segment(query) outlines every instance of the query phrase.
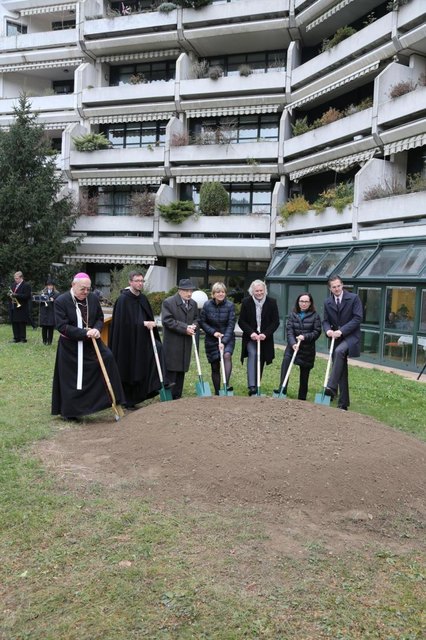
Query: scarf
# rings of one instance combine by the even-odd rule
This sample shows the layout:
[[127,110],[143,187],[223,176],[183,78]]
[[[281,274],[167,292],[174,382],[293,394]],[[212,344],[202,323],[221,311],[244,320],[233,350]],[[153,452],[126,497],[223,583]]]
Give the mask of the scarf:
[[257,330],[259,334],[261,330],[261,319],[262,309],[266,299],[266,295],[262,300],[258,300],[253,296],[252,296],[255,306],[256,316],[256,320]]

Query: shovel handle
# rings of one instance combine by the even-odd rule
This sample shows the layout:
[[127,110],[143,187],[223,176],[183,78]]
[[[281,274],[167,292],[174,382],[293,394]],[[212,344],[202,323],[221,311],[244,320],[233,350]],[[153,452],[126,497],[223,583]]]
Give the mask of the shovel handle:
[[197,347],[195,334],[192,334],[192,340],[194,351],[196,362],[198,376],[202,377],[201,367],[198,350]]
[[115,414],[117,420],[125,415],[121,406],[122,405],[117,405],[115,396],[110,379],[107,372],[103,359],[98,346],[96,338],[92,337],[92,341],[99,364],[109,393],[112,405],[112,408]]
[[301,340],[297,338],[296,348],[293,353],[288,369],[282,384],[281,389],[283,390],[287,385],[293,365],[299,349]]
[[261,360],[261,347],[260,340],[257,340],[257,387],[260,388],[261,384],[261,368],[260,364]]
[[335,339],[334,336],[331,340],[330,348],[329,351],[329,355],[326,370],[324,381],[324,390],[327,386],[327,385],[329,378],[332,360],[332,356],[334,348]]
[[150,333],[151,339],[154,355],[158,373],[159,379],[162,386],[163,384],[163,376],[162,372],[156,344],[155,339],[154,333],[152,328],[149,329]]
[[219,350],[220,360],[220,364],[222,375],[222,379],[224,387],[226,388],[226,376],[224,363],[223,354],[221,347],[222,343],[220,335],[218,338]]

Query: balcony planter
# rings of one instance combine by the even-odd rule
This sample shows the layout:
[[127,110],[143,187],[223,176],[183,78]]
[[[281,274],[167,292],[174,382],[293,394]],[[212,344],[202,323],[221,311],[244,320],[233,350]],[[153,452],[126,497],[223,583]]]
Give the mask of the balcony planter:
[[269,95],[273,93],[284,95],[285,91],[285,72],[278,71],[265,74],[258,74],[254,73],[247,77],[243,77],[238,75],[218,78],[217,80],[205,79],[196,79],[182,80],[180,84],[180,95],[182,99],[190,99],[191,97],[225,95],[233,95],[265,93]]
[[367,130],[370,134],[372,115],[372,108],[368,108],[325,125],[289,139],[284,142],[284,154],[286,158],[296,155],[305,155],[307,150],[311,150],[316,147],[322,147],[345,139],[352,138],[356,135]]
[[270,227],[270,216],[265,213],[260,215],[237,215],[215,216],[206,216],[192,217],[178,225],[173,225],[160,218],[159,227],[160,233],[174,233],[213,234],[217,233],[242,234],[262,234],[269,233]]
[[415,117],[419,117],[424,110],[424,106],[426,103],[426,87],[418,87],[413,91],[399,97],[392,99],[380,104],[378,112],[378,124],[380,125],[403,119],[408,119],[412,120]]
[[322,230],[333,227],[340,226],[352,226],[352,205],[348,205],[342,213],[338,213],[333,207],[326,208],[323,213],[318,214],[312,209],[305,214],[293,214],[283,226],[277,217],[277,223],[276,230],[278,234],[283,232],[290,233],[298,232],[302,233],[318,229]]
[[113,233],[120,232],[126,233],[129,232],[134,232],[153,233],[154,217],[124,216],[119,216],[97,215],[95,216],[80,216],[77,220],[73,230],[82,233],[95,233],[100,231],[108,233],[109,232]]
[[275,162],[278,154],[278,141],[268,142],[261,141],[257,142],[237,143],[214,145],[200,145],[172,146],[170,149],[170,162],[193,163],[223,161],[247,162],[247,158],[255,158],[262,161],[273,159]]
[[135,102],[152,101],[168,99],[172,100],[174,97],[174,88],[175,84],[173,80],[168,81],[159,81],[150,83],[128,84],[110,87],[100,87],[89,89],[84,89],[82,93],[82,103],[86,105],[99,105],[104,106],[110,104],[116,105],[125,102]]
[[416,218],[423,217],[425,212],[425,192],[417,192],[415,193],[410,193],[371,200],[361,202],[358,210],[358,222],[361,224],[385,222],[394,220],[399,221],[403,219]]
[[110,165],[114,165],[115,167],[145,164],[164,165],[164,147],[153,147],[151,150],[146,147],[140,148],[131,148],[127,149],[117,148],[104,149],[91,152],[80,152],[73,149],[70,154],[70,166],[76,167],[81,166],[95,166],[101,168]]

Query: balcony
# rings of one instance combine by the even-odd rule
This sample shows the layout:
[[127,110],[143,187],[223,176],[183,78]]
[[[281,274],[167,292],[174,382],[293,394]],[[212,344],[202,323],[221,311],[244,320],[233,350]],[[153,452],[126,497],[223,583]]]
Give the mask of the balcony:
[[173,11],[169,13],[152,12],[137,14],[133,14],[111,18],[86,21],[84,25],[84,34],[87,51],[98,56],[125,52],[129,53],[168,48],[175,48],[177,43],[177,12]]
[[313,130],[289,139],[284,142],[284,152],[285,158],[289,158],[293,156],[301,156],[310,153],[314,150],[329,145],[342,142],[349,139],[353,139],[357,135],[371,132],[372,108],[368,108]]
[[170,149],[170,162],[174,163],[195,164],[199,163],[234,162],[247,162],[247,160],[253,158],[257,161],[276,161],[278,154],[278,142],[274,141],[272,142],[259,142],[235,143],[216,145],[202,145],[172,146]]
[[159,165],[163,166],[164,162],[164,147],[160,147],[150,146],[151,147],[125,148],[115,148],[99,150],[91,152],[80,152],[73,149],[70,154],[70,167],[96,167],[100,169],[112,166],[119,168],[122,167],[134,166]]
[[277,97],[283,101],[285,96],[285,72],[272,72],[267,74],[253,73],[247,77],[237,76],[220,77],[216,80],[209,79],[198,79],[182,80],[180,83],[180,98],[187,100],[193,98],[225,96],[236,96],[262,94],[277,94]]
[[417,87],[416,90],[396,98],[392,99],[380,104],[378,111],[378,122],[379,126],[394,125],[405,120],[411,120],[418,118],[426,113],[426,87]]
[[370,59],[366,51],[371,51],[382,44],[387,43],[380,58],[391,55],[396,51],[389,37],[392,30],[392,14],[389,13],[333,47],[329,50],[319,54],[305,63],[294,69],[292,76],[292,87],[297,88],[322,76],[327,72],[355,58],[359,59],[360,67],[378,59],[377,50]]
[[[75,103],[75,96],[72,94],[59,94],[55,95],[31,97],[30,96],[29,101],[31,105],[31,110],[37,112],[42,112],[44,113],[61,111],[59,112],[72,111],[72,120],[76,119],[76,115],[74,111]],[[18,106],[19,97],[13,97],[15,98],[0,99],[0,112],[3,114],[14,113],[14,107]],[[64,114],[65,119],[69,118],[69,114]],[[64,118],[60,117],[57,121],[62,121]]]
[[399,222],[404,220],[417,219],[426,219],[426,212],[424,204],[425,200],[425,192],[416,192],[372,200],[362,201],[359,206],[358,215],[358,223],[362,225],[374,223],[390,222],[394,221]]
[[257,0],[247,0],[243,1],[214,5],[210,5],[198,10],[186,9],[183,12],[183,24],[185,28],[218,23],[222,24],[227,24],[235,22],[244,22],[269,18],[288,16],[289,12],[289,0],[264,0],[261,3]]
[[333,228],[351,228],[352,224],[352,204],[345,207],[342,213],[338,213],[334,207],[327,207],[324,212],[317,214],[315,210],[310,210],[305,214],[297,214],[293,215],[287,220],[285,224],[281,224],[280,219],[277,217],[276,226],[277,234],[288,233],[292,234],[299,233],[311,233],[315,231],[326,231]]
[[164,101],[168,100],[171,101],[174,99],[174,93],[175,83],[173,79],[169,81],[159,81],[150,83],[128,84],[118,86],[84,89],[82,93],[82,104],[88,106],[104,106],[109,104],[113,105],[133,102],[134,103]]
[[[155,255],[153,244],[153,236],[154,218],[150,217],[124,216],[112,216],[101,215],[97,216],[83,216],[79,217],[74,227],[74,231],[84,236],[79,248],[79,253],[94,253],[122,255],[130,254]],[[102,229],[102,236],[95,236]],[[128,235],[133,233],[142,235]],[[93,235],[83,235],[89,233]],[[112,235],[103,235],[108,233]]]
[[10,51],[42,49],[51,49],[59,47],[72,46],[76,46],[78,42],[78,34],[76,29],[63,30],[43,32],[22,34],[0,38],[0,52]]

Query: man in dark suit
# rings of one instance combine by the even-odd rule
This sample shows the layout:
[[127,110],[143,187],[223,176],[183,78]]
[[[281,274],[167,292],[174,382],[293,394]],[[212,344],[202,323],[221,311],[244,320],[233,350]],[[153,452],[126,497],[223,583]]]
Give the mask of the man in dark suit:
[[363,309],[361,300],[357,295],[344,291],[342,279],[336,275],[332,275],[328,281],[330,295],[324,302],[323,328],[327,336],[335,339],[335,346],[333,352],[333,365],[326,389],[325,394],[333,399],[339,390],[338,409],[347,410],[349,406],[348,357],[360,357],[361,324],[363,317]]
[[185,374],[188,370],[190,365],[192,346],[192,336],[196,334],[198,317],[198,306],[192,297],[195,286],[190,279],[180,279],[178,286],[178,292],[174,295],[167,298],[163,301],[161,314],[163,329],[163,341],[167,373],[167,379],[169,383],[174,383],[172,393],[173,399],[179,399],[182,394]]
[[32,295],[31,286],[25,282],[21,271],[17,271],[14,275],[14,282],[10,288],[10,293],[9,312],[13,333],[13,342],[17,343],[21,342],[26,343],[26,326],[30,316],[29,311],[29,306],[32,299]]

